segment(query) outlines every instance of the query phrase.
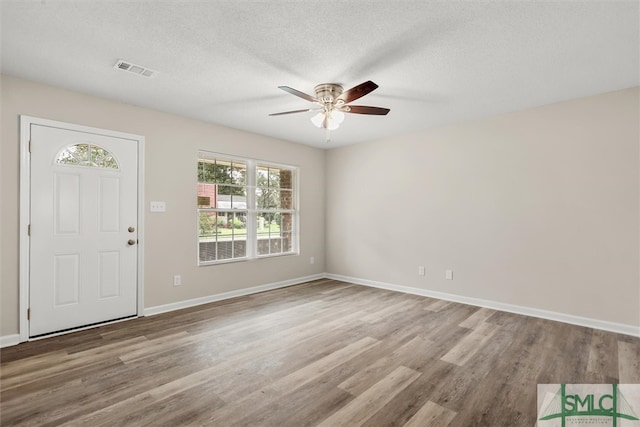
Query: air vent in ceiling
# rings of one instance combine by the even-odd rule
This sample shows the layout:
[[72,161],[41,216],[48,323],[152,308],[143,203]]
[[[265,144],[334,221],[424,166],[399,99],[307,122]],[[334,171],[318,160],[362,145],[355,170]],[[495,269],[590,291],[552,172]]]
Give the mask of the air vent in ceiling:
[[154,77],[158,72],[154,70],[120,59],[115,63],[114,68],[129,72],[145,77]]

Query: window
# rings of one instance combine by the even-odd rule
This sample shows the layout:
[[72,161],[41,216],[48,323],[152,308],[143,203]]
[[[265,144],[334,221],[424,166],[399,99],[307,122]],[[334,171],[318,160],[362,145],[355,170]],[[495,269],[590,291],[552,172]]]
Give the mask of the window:
[[293,219],[295,211],[293,209],[293,169],[259,164],[256,169],[256,201],[257,207],[256,211],[257,217],[257,251],[258,255],[278,254],[291,252],[292,248]]
[[198,258],[201,265],[271,256],[297,253],[297,234],[298,213],[296,199],[296,168],[291,166],[271,164],[251,159],[230,158],[212,153],[200,152],[198,162],[198,173],[197,206],[199,230],[198,237]]
[[77,144],[75,145],[69,146],[60,152],[56,159],[56,163],[60,164],[101,168],[112,169],[118,169],[119,167],[117,162],[112,154],[107,150],[99,146],[91,144]]

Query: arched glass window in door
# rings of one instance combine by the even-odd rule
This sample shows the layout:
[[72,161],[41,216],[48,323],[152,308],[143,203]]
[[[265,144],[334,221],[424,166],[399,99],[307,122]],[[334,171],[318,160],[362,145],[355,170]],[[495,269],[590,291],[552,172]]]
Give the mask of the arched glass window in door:
[[112,153],[100,146],[91,144],[76,144],[67,147],[60,152],[56,159],[57,164],[81,166],[110,169],[119,169],[119,166]]

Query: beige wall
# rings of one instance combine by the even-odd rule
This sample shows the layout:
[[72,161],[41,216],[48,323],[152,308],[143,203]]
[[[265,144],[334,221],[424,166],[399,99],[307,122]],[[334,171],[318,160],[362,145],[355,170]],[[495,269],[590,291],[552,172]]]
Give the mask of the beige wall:
[[[335,274],[545,310],[636,326],[640,325],[639,236],[639,88],[635,88],[363,144],[330,150],[326,159],[327,223],[327,271]],[[445,269],[453,269],[454,281],[445,280]],[[418,265],[426,266],[426,276],[418,276]]]
[[[19,114],[143,135],[146,139],[145,206],[151,200],[162,200],[167,202],[167,212],[163,214],[145,214],[145,306],[150,307],[317,274],[324,272],[324,151],[301,145],[106,100],[2,75],[0,83],[2,92],[1,201],[0,217],[1,245],[1,320],[0,337],[18,333],[18,296],[19,146]],[[204,267],[196,267],[196,178],[195,167],[198,149],[208,150],[300,166],[301,201],[301,247],[300,256],[290,256]],[[173,287],[173,274],[182,274],[182,287]],[[315,256],[315,265],[309,264],[309,256]]]
[[[639,93],[635,88],[364,144],[324,151],[9,77],[2,76],[0,235],[1,336],[18,333],[18,249],[19,151],[18,118],[21,114],[144,135],[146,139],[146,200],[166,200],[166,214],[146,214],[145,307],[150,307],[324,272],[530,307],[630,325],[640,325],[639,204]],[[194,165],[198,148],[301,166],[302,255],[206,267],[196,267],[194,199],[196,195]],[[172,287],[173,274],[182,274],[183,287]],[[454,281],[444,280],[444,270],[454,269]],[[426,276],[417,276],[417,265],[427,266]],[[309,256],[316,256],[316,265],[309,265]],[[326,186],[326,235],[325,230],[325,182]]]

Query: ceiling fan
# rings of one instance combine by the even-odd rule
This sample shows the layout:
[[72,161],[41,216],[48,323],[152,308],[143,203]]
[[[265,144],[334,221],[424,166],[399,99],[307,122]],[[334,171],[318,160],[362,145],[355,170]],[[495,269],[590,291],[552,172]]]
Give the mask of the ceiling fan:
[[366,81],[344,92],[342,85],[335,83],[325,83],[316,85],[314,89],[316,96],[312,96],[287,86],[277,86],[281,89],[305,100],[319,104],[319,107],[268,114],[271,116],[275,116],[313,111],[318,111],[318,114],[311,118],[312,123],[317,127],[326,129],[327,131],[337,129],[344,119],[344,113],[375,115],[385,115],[391,110],[387,108],[356,105],[347,105],[352,102],[366,95],[376,89],[378,85],[371,81]]

